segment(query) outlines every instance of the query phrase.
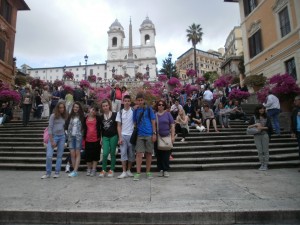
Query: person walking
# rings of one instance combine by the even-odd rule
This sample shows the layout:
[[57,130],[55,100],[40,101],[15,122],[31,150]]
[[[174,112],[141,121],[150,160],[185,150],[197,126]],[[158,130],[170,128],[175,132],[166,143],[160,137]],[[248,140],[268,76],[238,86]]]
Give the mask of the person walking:
[[137,128],[138,132],[137,140],[135,149],[136,151],[136,172],[134,176],[134,181],[139,181],[141,174],[141,168],[143,155],[145,154],[146,158],[146,175],[148,179],[152,179],[154,177],[150,171],[151,170],[152,156],[154,148],[154,143],[157,139],[156,132],[155,115],[152,108],[146,105],[145,104],[144,94],[139,92],[136,96],[136,101],[138,104],[138,106],[134,112],[133,117],[134,124]]
[[[156,127],[158,128],[157,133],[157,141],[160,137],[164,137],[171,136],[171,140],[173,144],[175,140],[175,125],[174,120],[170,112],[166,111],[167,107],[167,105],[165,101],[161,100],[156,103],[156,119],[157,125]],[[160,172],[159,176],[162,177],[169,177],[169,175],[168,171],[170,167],[169,164],[171,149],[169,150],[160,150],[156,141],[156,145],[157,167]]]
[[266,102],[262,104],[266,107],[266,108],[268,116],[271,118],[273,125],[276,134],[280,135],[280,128],[279,121],[280,105],[279,100],[275,95],[274,96],[270,90],[268,97],[267,95],[267,97]]
[[[292,112],[291,119],[291,134],[292,138],[297,138],[298,146],[299,150],[299,160],[300,158],[300,95],[299,95],[295,97],[294,102],[295,107]],[[300,169],[297,171],[300,172]]]
[[[101,117],[102,125],[101,123],[103,153],[102,168],[102,170],[99,175],[99,177],[104,178],[108,172],[107,176],[108,177],[114,177],[114,173],[116,161],[116,148],[118,141],[118,135],[116,118],[117,114],[116,112],[112,112],[112,107],[111,103],[112,102],[107,99],[106,99],[101,102],[101,110],[102,114]],[[107,164],[108,156],[110,155],[111,157],[111,166],[109,171],[107,172]]]
[[62,157],[64,152],[65,140],[66,139],[64,129],[65,121],[67,118],[67,114],[65,105],[63,102],[59,102],[54,109],[54,113],[50,115],[48,130],[49,138],[47,146],[46,159],[46,174],[45,174],[40,178],[43,179],[50,178],[52,170],[52,159],[55,146],[57,149],[56,164],[54,178],[58,178],[61,170]]
[[133,174],[131,172],[132,164],[135,160],[135,157],[133,145],[130,142],[130,138],[134,128],[133,115],[133,110],[130,106],[131,102],[131,98],[130,95],[125,95],[123,98],[124,108],[119,111],[117,115],[116,119],[118,126],[118,134],[119,138],[118,143],[120,146],[121,156],[122,168],[123,172],[122,173],[118,178],[120,179],[128,177],[133,177]]
[[85,160],[87,164],[87,171],[86,175],[89,176],[95,176],[96,174],[96,170],[97,164],[100,159],[101,143],[101,119],[99,115],[98,116],[98,111],[99,109],[97,105],[94,105],[89,108],[89,112],[83,124],[83,137],[85,141]]
[[81,153],[83,134],[83,125],[85,121],[84,116],[84,114],[82,106],[80,102],[75,102],[73,105],[72,110],[67,120],[65,126],[66,131],[67,129],[68,140],[68,144],[71,156],[71,159],[73,170],[68,176],[71,177],[77,177],[78,175],[78,170],[80,163],[81,157]]
[[259,160],[261,165],[258,169],[262,171],[268,170],[269,158],[269,136],[271,135],[272,129],[272,125],[270,119],[267,115],[266,112],[266,108],[262,105],[260,105],[255,108],[254,115],[250,120],[248,128],[254,128],[254,127],[258,129],[259,133],[255,134],[254,136],[254,140],[258,153]]

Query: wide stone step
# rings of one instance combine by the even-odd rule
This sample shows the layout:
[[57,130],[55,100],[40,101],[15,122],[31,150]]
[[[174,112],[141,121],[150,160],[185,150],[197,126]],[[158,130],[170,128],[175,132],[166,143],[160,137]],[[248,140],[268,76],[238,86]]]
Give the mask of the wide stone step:
[[[176,171],[180,172],[187,171],[198,171],[213,170],[236,169],[255,169],[259,168],[260,164],[257,160],[257,162],[240,162],[222,163],[200,164],[170,164],[170,171]],[[23,163],[0,163],[0,169],[11,170],[16,170],[45,171],[45,160],[44,163],[37,163],[33,164]],[[300,160],[290,160],[288,161],[277,161],[269,162],[269,169],[284,168],[289,168],[298,167],[300,164]],[[121,172],[122,168],[121,164],[116,164],[116,172]],[[80,165],[79,169],[82,171],[86,170],[86,165]],[[152,164],[151,168],[152,172],[156,170],[156,165]],[[142,171],[145,171],[145,164],[143,163],[142,167]],[[100,171],[101,165],[97,165],[97,171]],[[63,163],[62,170],[64,170],[65,166]],[[55,164],[53,164],[52,168],[55,169]],[[133,171],[136,170],[134,166]]]
[[[246,162],[258,162],[258,160],[257,156],[232,156],[228,157],[202,157],[196,158],[198,157],[188,158],[176,158],[170,161],[171,166],[177,164],[208,164],[223,163]],[[0,157],[0,163],[17,163],[36,164],[40,164],[45,163],[45,156],[43,157],[13,157],[9,156],[11,157]],[[289,153],[291,154],[271,155],[270,156],[270,161],[280,161],[297,160],[298,158],[298,154],[296,153]],[[121,160],[120,162],[119,157],[118,157],[116,165],[121,165]],[[153,165],[156,165],[156,158],[153,158]],[[53,160],[54,164],[56,162],[56,158],[54,156]],[[82,160],[82,165],[84,165],[86,161]],[[144,158],[144,162],[145,164],[145,160]]]
[[[209,151],[186,151],[182,152],[176,151],[177,152],[172,152],[172,156],[175,158],[180,158],[199,157],[212,157],[231,156],[235,156],[240,155],[238,156],[256,155],[257,157],[257,149],[244,149],[240,150],[229,150]],[[298,153],[298,147],[293,147],[291,148],[278,148],[270,149],[269,152],[270,155],[280,154],[293,153]]]
[[[173,152],[180,151],[199,151],[208,150],[206,151],[213,150],[223,150],[232,149],[232,150],[249,148],[256,149],[254,142],[253,143],[245,144],[231,144],[223,145],[225,144],[215,145],[209,145],[189,146],[185,145],[179,146],[180,145],[175,145],[172,150]],[[274,148],[283,147],[295,147],[299,145],[295,142],[288,142],[286,143],[270,143],[269,145],[269,149]]]

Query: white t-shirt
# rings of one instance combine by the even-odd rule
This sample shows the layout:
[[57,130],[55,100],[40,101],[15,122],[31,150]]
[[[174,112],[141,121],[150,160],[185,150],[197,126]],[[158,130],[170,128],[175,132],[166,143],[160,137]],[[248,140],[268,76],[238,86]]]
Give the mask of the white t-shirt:
[[134,127],[133,116],[133,112],[132,108],[128,108],[130,109],[127,111],[124,109],[122,109],[122,120],[121,122],[120,112],[117,113],[116,121],[122,123],[121,126],[122,127],[121,132],[122,135],[131,135],[133,131]]
[[213,94],[210,90],[206,90],[203,94],[203,99],[209,101],[211,101],[213,98]]
[[76,136],[77,128],[77,126],[79,118],[78,117],[74,117],[73,120],[72,135],[72,136]]

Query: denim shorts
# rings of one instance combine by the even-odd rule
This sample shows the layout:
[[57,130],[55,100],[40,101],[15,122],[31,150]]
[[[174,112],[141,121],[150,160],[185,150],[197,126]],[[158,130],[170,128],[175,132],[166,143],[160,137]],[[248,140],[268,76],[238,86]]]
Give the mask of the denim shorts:
[[81,150],[82,146],[82,138],[78,139],[76,139],[76,136],[72,136],[70,140],[68,140],[68,143],[69,149],[76,150]]

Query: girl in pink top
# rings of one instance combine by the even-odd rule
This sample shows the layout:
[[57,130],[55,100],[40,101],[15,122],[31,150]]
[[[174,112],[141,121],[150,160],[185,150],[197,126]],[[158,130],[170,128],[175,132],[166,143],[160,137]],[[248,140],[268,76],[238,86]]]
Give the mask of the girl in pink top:
[[95,105],[90,108],[83,127],[84,129],[85,148],[87,167],[87,176],[95,176],[96,174],[96,170],[97,164],[100,159],[101,144],[101,120],[99,114],[98,116],[98,111],[99,109],[97,105]]

